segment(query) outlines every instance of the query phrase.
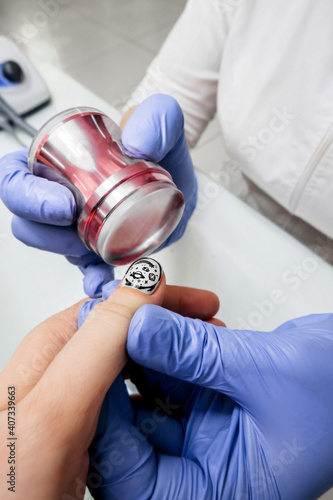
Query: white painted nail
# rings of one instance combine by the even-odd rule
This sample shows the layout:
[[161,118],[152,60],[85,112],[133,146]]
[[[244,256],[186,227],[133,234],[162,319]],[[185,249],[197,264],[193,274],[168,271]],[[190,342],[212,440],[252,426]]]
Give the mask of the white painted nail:
[[151,258],[145,257],[147,258],[141,258],[132,263],[126,272],[123,281],[122,286],[136,289],[150,296],[156,289],[161,279],[163,271],[161,265],[155,260]]

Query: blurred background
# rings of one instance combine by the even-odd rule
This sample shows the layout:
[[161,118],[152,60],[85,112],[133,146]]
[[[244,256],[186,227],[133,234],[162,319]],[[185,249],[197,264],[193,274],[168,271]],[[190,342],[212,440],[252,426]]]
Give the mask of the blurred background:
[[[12,2],[6,0],[0,0],[0,33],[12,39],[37,67],[43,62],[47,62],[62,70],[120,111],[126,103],[130,95],[144,75],[147,67],[157,53],[167,35],[185,7],[186,0],[18,0]],[[210,123],[193,152],[193,159],[197,168],[207,172],[207,154],[210,159],[210,165],[221,168],[229,161],[222,145],[221,136],[217,118]]]
[[165,37],[184,8],[186,0],[99,0],[18,0],[14,2],[0,0],[0,28],[2,33],[12,38],[33,62],[47,61],[65,71],[108,102],[119,108],[125,103],[129,94],[143,76],[147,66],[159,49]]

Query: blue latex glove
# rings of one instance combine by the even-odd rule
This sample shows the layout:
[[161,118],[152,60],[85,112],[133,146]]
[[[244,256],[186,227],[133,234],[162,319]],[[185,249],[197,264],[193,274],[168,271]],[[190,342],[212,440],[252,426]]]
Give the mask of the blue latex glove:
[[[119,375],[108,391],[102,406],[95,435],[89,449],[90,461],[90,466],[87,478],[87,484],[94,498],[107,500],[146,499],[150,498],[157,469],[155,451],[161,447],[164,452],[175,453],[180,453],[183,436],[183,430],[180,421],[165,414],[162,409],[172,414],[174,407],[162,394],[156,399],[155,408],[151,411],[131,403],[122,375]],[[115,280],[104,286],[102,292],[102,299],[97,299],[84,303],[81,307],[77,327],[81,327],[87,316],[93,308],[103,300],[106,300],[119,284],[119,280]],[[131,361],[129,368],[133,370],[142,370]],[[156,374],[148,370],[151,380],[155,380]],[[173,385],[176,380],[169,378]],[[143,433],[139,430],[143,426]],[[150,437],[147,441],[147,432]]]
[[[333,430],[332,426],[333,402],[333,315],[312,315],[287,322],[272,332],[235,331],[178,315],[159,307],[148,305],[137,310],[130,327],[127,348],[132,359],[146,368],[133,364],[134,379],[146,399],[154,402],[155,410],[132,408],[122,389],[115,389],[106,399],[91,450],[91,467],[88,482],[95,477],[97,488],[90,488],[96,499],[175,500],[199,499],[314,500],[333,485]],[[165,409],[164,421],[156,410],[156,405]],[[119,457],[111,454],[119,450]]]
[[55,182],[32,175],[27,166],[27,156],[28,152],[26,149],[4,156],[0,161],[0,196],[3,202],[14,215],[12,222],[12,231],[15,237],[26,244],[36,248],[64,255],[73,264],[78,265],[84,275],[84,290],[90,296],[100,296],[103,284],[109,282],[113,277],[113,268],[107,264],[96,254],[88,250],[78,235],[75,222],[76,207],[74,196],[67,188]]
[[[78,265],[85,275],[84,280],[85,292],[92,297],[100,296],[103,285],[113,279],[113,268],[107,264],[98,256],[87,249],[79,238],[74,221],[76,210],[75,201],[71,192],[64,186],[32,175],[27,168],[27,150],[7,155],[0,160],[0,196],[5,204],[14,214],[12,230],[16,237],[29,246],[65,255],[71,263]],[[173,98],[163,95],[157,95],[149,98],[138,107],[126,125],[123,134],[124,152],[132,156],[152,160],[158,162],[171,173],[177,186],[184,194],[186,202],[185,212],[178,226],[163,245],[164,246],[177,240],[184,232],[187,222],[195,207],[197,187],[192,163],[184,135],[184,120],[180,107]]]
[[187,145],[184,132],[184,118],[180,107],[176,100],[166,94],[156,94],[149,97],[136,108],[126,124],[122,134],[123,152],[134,158],[141,158],[158,163],[171,174],[174,182],[184,195],[185,201],[185,209],[182,219],[174,231],[159,249],[179,239],[184,232],[188,221],[194,210],[197,199],[197,183],[190,154]]

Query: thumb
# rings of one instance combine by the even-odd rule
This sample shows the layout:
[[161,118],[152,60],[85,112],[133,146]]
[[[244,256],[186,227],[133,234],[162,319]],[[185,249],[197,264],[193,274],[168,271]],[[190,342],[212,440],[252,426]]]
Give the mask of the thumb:
[[130,156],[157,162],[170,173],[176,185],[184,195],[187,206],[195,194],[196,186],[192,160],[186,142],[184,131],[184,119],[182,111],[177,101],[170,96],[162,94],[156,94],[149,97],[137,107],[125,126],[122,135],[123,151]]
[[131,323],[128,336],[127,348],[129,356],[139,364],[182,380],[218,391],[230,397],[251,414],[263,417],[275,412],[275,417],[288,406],[290,411],[295,402],[300,403],[299,379],[303,389],[309,394],[318,394],[319,380],[330,378],[332,370],[331,358],[333,346],[332,333],[333,315],[314,315],[283,324],[272,332],[263,332],[240,330],[233,330],[194,319],[188,318],[152,305],[146,305],[135,314]]
[[14,214],[27,220],[54,225],[66,226],[72,224],[75,219],[76,213],[76,206],[74,197],[70,190],[59,183],[35,176],[28,170],[27,161],[28,150],[24,149],[7,155],[0,159],[0,197],[9,210]]
[[121,280],[113,280],[104,285],[101,291],[102,299],[96,298],[98,299],[89,300],[83,303],[80,309],[77,323],[79,329],[83,325],[87,318],[89,314],[96,305],[109,298],[109,297],[117,288]]
[[182,380],[215,389],[220,389],[222,380],[221,343],[214,325],[194,319],[188,318],[161,308],[152,306],[144,306],[134,316],[130,326],[127,343],[127,350],[131,359],[144,366],[157,371]]
[[[58,438],[64,440],[64,446],[68,445],[74,438],[82,435],[82,445],[88,445],[92,438],[98,413],[106,392],[125,364],[127,357],[125,348],[128,329],[131,320],[136,310],[145,303],[162,304],[165,287],[165,277],[159,264],[152,259],[145,258],[134,262],[127,271],[123,280],[108,300],[100,303],[91,311],[83,325],[62,350],[51,364],[40,381],[26,398],[28,407],[38,405],[38,401],[43,401],[43,406],[57,409],[57,418],[55,423],[62,422],[63,435]],[[150,279],[155,285],[148,288],[146,282]],[[147,280],[141,278],[144,274],[148,275]]]
[[102,294],[103,287],[112,280],[114,279],[114,272],[113,267],[104,262],[98,261],[90,263],[85,267],[80,267],[80,269],[83,273],[84,277],[83,281],[85,293],[91,297],[100,297]]
[[269,335],[262,332],[242,331],[232,330],[196,319],[187,318],[162,308],[151,305],[145,305],[134,316],[129,329],[127,344],[127,350],[130,357],[138,364],[181,380],[222,392],[244,407],[251,398],[251,393],[260,383],[260,368],[274,370],[272,355],[274,347]]

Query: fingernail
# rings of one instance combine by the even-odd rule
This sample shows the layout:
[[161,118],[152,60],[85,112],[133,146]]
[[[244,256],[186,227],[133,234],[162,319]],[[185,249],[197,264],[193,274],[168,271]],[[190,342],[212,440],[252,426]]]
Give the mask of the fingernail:
[[124,276],[123,281],[121,286],[126,287],[133,288],[138,290],[150,296],[156,289],[161,279],[163,271],[161,265],[155,260],[151,258],[140,258],[131,264]]

